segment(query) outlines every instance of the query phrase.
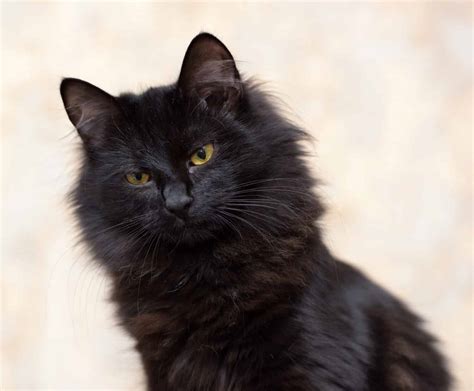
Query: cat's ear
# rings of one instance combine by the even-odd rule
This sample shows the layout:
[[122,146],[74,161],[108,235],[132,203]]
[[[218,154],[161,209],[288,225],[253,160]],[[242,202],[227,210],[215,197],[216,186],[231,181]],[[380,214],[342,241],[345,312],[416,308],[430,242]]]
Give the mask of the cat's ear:
[[178,82],[178,86],[186,97],[197,98],[204,104],[211,109],[221,111],[234,111],[236,110],[243,93],[241,80],[232,55],[222,42],[212,35],[207,33],[201,33],[192,40],[186,52],[183,62]]
[[65,109],[70,120],[77,130],[80,136],[86,144],[93,144],[98,145],[104,140],[106,128],[111,124],[114,118],[119,115],[120,110],[115,98],[99,88],[87,82],[78,79],[70,78],[66,78],[61,81],[60,91]]

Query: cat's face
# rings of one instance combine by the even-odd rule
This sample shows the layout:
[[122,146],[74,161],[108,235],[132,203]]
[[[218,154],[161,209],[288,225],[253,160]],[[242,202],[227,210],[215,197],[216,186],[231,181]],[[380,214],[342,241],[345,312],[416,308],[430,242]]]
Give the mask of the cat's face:
[[84,182],[100,205],[100,213],[114,225],[129,221],[131,231],[138,226],[161,235],[163,240],[180,240],[184,242],[192,240],[203,240],[213,236],[226,227],[226,205],[245,182],[255,179],[254,167],[258,165],[264,147],[249,137],[245,129],[237,125],[232,118],[204,116],[198,112],[191,115],[174,90],[151,89],[142,97],[134,97],[137,101],[132,104],[130,97],[117,98],[128,119],[109,129],[109,136],[104,144],[91,148],[91,162],[86,167]]
[[262,235],[263,239],[273,230],[280,230],[288,227],[307,200],[299,194],[298,186],[307,190],[311,185],[299,157],[300,151],[297,145],[301,134],[278,117],[263,97],[242,82],[232,57],[220,41],[207,34],[201,34],[193,40],[186,54],[179,79],[175,85],[151,89],[140,95],[125,94],[114,98],[98,88],[77,79],[65,79],[61,86],[61,92],[68,115],[84,141],[85,161],[75,200],[83,227],[97,236],[105,232],[115,232],[140,245],[140,237],[153,237],[169,243],[191,245],[224,235]]

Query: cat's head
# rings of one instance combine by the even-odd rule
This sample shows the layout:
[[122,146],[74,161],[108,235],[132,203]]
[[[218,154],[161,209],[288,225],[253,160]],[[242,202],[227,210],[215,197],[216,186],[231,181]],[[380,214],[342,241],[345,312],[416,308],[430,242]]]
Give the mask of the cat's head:
[[203,32],[193,39],[185,55],[178,81],[170,86],[151,88],[139,95],[128,93],[115,97],[84,81],[68,78],[61,82],[61,95],[68,115],[82,139],[84,158],[80,180],[74,194],[74,203],[86,238],[93,246],[98,243],[140,251],[155,242],[189,246],[219,238],[261,237],[262,241],[313,220],[316,209],[311,191],[313,183],[303,163],[300,142],[305,133],[280,117],[268,99],[255,85],[242,80],[232,56],[226,47],[214,36]]

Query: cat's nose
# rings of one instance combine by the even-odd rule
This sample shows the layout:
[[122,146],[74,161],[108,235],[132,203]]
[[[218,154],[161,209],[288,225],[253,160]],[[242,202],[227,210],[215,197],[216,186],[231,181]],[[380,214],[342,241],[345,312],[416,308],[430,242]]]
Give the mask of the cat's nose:
[[182,217],[186,214],[189,207],[192,202],[192,198],[186,195],[174,195],[165,199],[165,204],[166,208],[171,212],[180,217]]
[[165,202],[165,206],[167,210],[181,218],[185,216],[193,200],[193,198],[187,194],[186,186],[182,183],[173,183],[166,186],[163,191],[163,195]]

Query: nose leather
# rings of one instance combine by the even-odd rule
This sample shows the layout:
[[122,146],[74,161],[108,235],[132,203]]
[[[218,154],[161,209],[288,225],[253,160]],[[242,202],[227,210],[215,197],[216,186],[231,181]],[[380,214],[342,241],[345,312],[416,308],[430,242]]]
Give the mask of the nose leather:
[[165,207],[172,213],[181,217],[186,213],[189,207],[193,200],[193,198],[188,195],[186,185],[181,182],[172,182],[167,184],[163,190],[163,196],[165,203]]

